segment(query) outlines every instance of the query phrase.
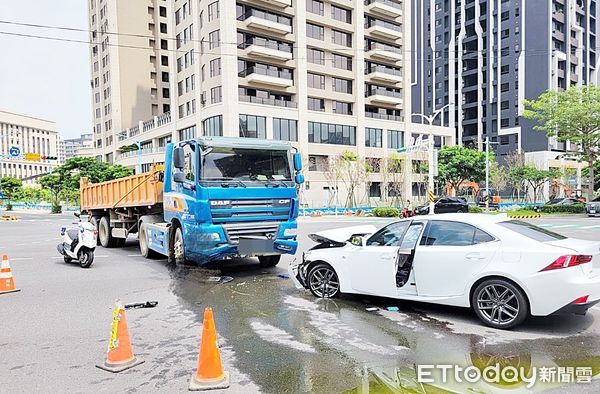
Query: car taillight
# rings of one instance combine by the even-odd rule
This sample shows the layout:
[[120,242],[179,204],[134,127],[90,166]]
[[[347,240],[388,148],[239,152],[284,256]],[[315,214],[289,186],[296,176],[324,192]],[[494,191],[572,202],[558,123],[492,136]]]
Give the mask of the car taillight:
[[98,230],[93,230],[93,234],[94,238],[96,238],[98,234]]
[[590,295],[586,295],[581,297],[580,297],[576,299],[571,303],[573,304],[583,304],[587,303],[589,296]]
[[553,270],[571,267],[583,264],[588,263],[592,260],[592,255],[565,255],[558,258],[552,263],[539,272]]

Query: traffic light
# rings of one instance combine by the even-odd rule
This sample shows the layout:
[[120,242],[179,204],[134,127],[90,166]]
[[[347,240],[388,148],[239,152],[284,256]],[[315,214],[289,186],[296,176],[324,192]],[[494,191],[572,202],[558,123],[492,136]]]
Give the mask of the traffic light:
[[58,158],[53,156],[42,156],[42,160],[50,161],[51,160],[58,160]]

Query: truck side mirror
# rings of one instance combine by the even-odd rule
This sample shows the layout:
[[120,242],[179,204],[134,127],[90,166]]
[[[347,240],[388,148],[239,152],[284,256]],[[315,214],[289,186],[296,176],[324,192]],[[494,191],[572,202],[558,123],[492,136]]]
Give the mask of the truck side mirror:
[[184,183],[186,179],[185,180],[185,176],[183,172],[179,171],[180,172],[175,172],[173,175],[173,181],[176,183]]
[[299,173],[295,175],[295,181],[297,184],[301,184],[304,183],[305,179],[304,175],[300,173]]
[[301,154],[299,153],[294,153],[293,158],[294,167],[295,171],[301,171],[302,169],[302,161]]
[[175,147],[173,151],[173,164],[175,168],[180,169],[184,168],[185,162],[185,160],[184,151],[182,147]]

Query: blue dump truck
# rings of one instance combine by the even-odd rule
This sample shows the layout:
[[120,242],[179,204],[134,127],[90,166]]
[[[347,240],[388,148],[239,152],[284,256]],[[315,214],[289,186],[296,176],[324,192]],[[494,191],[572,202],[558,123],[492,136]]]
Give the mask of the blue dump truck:
[[167,144],[164,165],[154,167],[146,173],[101,183],[93,184],[82,177],[80,191],[81,209],[97,227],[99,242],[104,247],[122,246],[130,235],[137,233],[141,252],[144,257],[163,255],[176,264],[194,263],[199,265],[228,258],[257,256],[262,266],[276,266],[282,254],[295,254],[297,247],[297,219],[299,207],[297,188],[303,181],[301,157],[287,142],[242,138],[203,137],[196,139]]

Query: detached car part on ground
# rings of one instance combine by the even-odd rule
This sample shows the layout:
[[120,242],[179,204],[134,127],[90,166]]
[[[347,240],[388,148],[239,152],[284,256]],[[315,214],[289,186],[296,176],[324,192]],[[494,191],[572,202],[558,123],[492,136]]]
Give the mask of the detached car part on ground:
[[585,314],[589,308],[600,301],[600,243],[568,238],[524,222],[509,219],[505,214],[493,216],[466,214],[446,214],[433,217],[408,219],[392,223],[379,230],[372,226],[360,226],[325,231],[309,235],[317,244],[290,265],[290,273],[298,288],[308,288],[315,296],[328,298],[337,296],[341,293],[353,293],[472,308],[481,321],[494,328],[507,329],[520,325],[529,315],[540,316],[565,313]]

